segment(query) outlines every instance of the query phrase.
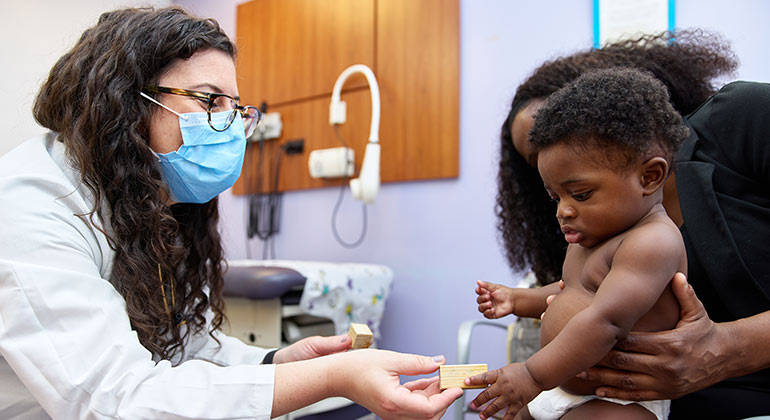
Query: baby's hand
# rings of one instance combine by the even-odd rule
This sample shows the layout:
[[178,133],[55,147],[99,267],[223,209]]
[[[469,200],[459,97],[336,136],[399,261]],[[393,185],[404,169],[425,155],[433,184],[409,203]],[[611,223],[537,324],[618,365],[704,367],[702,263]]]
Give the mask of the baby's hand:
[[514,363],[499,369],[474,376],[465,380],[465,385],[482,385],[489,384],[490,386],[483,391],[471,402],[470,407],[475,410],[487,403],[492,402],[479,414],[482,420],[486,419],[507,407],[503,420],[513,420],[515,416],[526,404],[537,396],[542,391],[530,374],[524,363]]
[[476,290],[477,296],[478,309],[487,319],[496,319],[513,313],[514,307],[514,289],[501,285],[478,280]]

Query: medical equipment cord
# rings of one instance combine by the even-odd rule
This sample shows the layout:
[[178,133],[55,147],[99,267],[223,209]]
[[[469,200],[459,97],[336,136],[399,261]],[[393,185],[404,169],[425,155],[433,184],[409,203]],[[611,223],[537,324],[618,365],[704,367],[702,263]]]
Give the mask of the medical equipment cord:
[[[365,238],[367,231],[367,224],[368,226],[366,204],[362,204],[362,209],[363,213],[362,218],[362,230],[358,239],[352,242],[345,241],[339,234],[337,227],[337,217],[342,200],[350,178],[346,178],[341,185],[340,192],[333,210],[331,220],[331,226],[334,237],[344,248],[354,248],[360,245]],[[334,129],[336,137],[344,147],[348,147],[346,143],[339,132],[338,126],[334,124]]]
[[264,138],[261,132],[257,142],[259,148],[256,172],[257,176],[257,193],[249,198],[248,213],[247,239],[246,244],[247,258],[251,258],[249,240],[255,236],[263,241],[262,259],[267,259],[272,250],[272,259],[276,259],[275,244],[275,235],[278,233],[281,201],[282,194],[278,190],[278,181],[281,157],[285,149],[283,145],[279,147],[274,159],[275,163],[274,187],[266,194],[262,193],[263,185],[262,168],[264,157]]
[[280,146],[275,158],[276,163],[275,167],[274,182],[273,188],[269,195],[269,202],[268,206],[269,210],[270,232],[268,239],[265,241],[265,245],[263,249],[263,259],[268,259],[268,245],[272,254],[272,258],[276,260],[275,243],[275,235],[278,231],[280,212],[282,193],[278,191],[281,159],[286,149],[286,144]]

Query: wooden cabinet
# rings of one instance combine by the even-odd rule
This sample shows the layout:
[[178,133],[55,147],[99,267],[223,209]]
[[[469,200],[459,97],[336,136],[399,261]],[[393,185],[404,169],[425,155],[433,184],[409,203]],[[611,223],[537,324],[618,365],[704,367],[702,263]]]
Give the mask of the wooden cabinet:
[[[459,0],[255,0],[237,6],[237,42],[238,50],[237,69],[242,103],[257,105],[266,102],[269,111],[281,112],[284,133],[277,141],[267,141],[261,148],[253,143],[249,145],[241,177],[234,187],[235,194],[250,194],[267,190],[274,180],[280,143],[301,138],[305,141],[305,153],[281,156],[279,190],[284,191],[338,185],[342,180],[310,179],[307,163],[309,151],[342,145],[329,121],[328,111],[332,87],[341,71],[353,64],[365,64],[373,70],[379,82],[382,108],[379,135],[381,147],[381,178],[384,183],[402,181],[457,177],[459,173]],[[371,103],[368,86],[363,75],[352,75],[346,83],[341,96],[347,103],[347,123],[338,127],[341,137],[356,153],[356,169],[360,167],[369,133]]]
[[[256,103],[266,102],[275,106],[330,94],[334,83],[341,70],[352,64],[361,63],[373,68],[375,56],[374,52],[375,0],[255,0],[237,6],[237,34],[239,87],[241,96]],[[358,86],[366,86],[365,79],[357,79]],[[355,86],[353,79],[346,87]]]

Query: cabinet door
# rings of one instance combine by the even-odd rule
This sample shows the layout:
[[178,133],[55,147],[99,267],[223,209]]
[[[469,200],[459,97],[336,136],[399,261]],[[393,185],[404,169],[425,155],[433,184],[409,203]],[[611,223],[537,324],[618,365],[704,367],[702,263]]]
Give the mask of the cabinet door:
[[381,178],[385,181],[398,181],[458,177],[459,170],[459,0],[381,0],[377,2],[376,71],[382,93],[381,143],[382,155]]
[[[375,17],[374,0],[256,0],[237,5],[237,28],[236,43],[238,47],[237,67],[240,93],[243,102],[258,105],[264,101],[270,106],[330,94],[334,83],[340,72],[349,65],[359,63],[373,68],[374,54],[374,21]],[[365,85],[365,80],[357,79],[345,84],[345,88]]]

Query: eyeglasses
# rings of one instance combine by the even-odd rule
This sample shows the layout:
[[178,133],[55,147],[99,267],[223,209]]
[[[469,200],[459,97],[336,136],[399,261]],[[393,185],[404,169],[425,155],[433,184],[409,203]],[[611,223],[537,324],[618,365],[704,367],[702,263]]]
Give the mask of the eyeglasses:
[[[212,129],[219,132],[227,130],[235,119],[238,112],[243,119],[246,138],[251,136],[262,117],[262,114],[258,108],[251,106],[243,106],[239,105],[239,98],[234,98],[226,94],[203,92],[183,89],[158,86],[146,86],[141,93],[147,92],[158,93],[164,93],[191,97],[206,103],[207,105],[208,122]],[[212,112],[223,112],[229,110],[233,110],[223,122],[212,122]],[[147,95],[143,95],[152,101],[178,115],[179,114],[162,104]]]

